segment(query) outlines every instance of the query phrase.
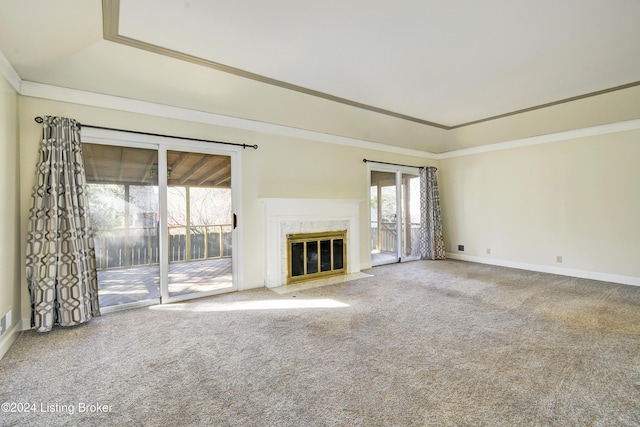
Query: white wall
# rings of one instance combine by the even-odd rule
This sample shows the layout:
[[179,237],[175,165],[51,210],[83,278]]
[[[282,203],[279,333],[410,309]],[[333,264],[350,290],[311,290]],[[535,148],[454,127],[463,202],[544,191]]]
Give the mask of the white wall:
[[[545,271],[564,268],[570,273],[593,272],[604,275],[583,274],[589,277],[608,277],[632,284],[640,283],[640,166],[640,130],[634,130],[480,154],[469,155],[441,160],[439,172],[444,231],[448,251],[460,255],[451,245],[464,244],[464,254],[482,262],[497,263],[507,260],[506,265],[521,265]],[[557,263],[557,256],[562,256],[562,263]]]
[[0,199],[3,205],[0,211],[0,271],[2,275],[0,282],[0,316],[11,308],[12,312],[12,325],[7,325],[7,332],[0,340],[0,357],[4,354],[15,337],[17,328],[13,328],[21,319],[20,303],[21,291],[19,253],[20,249],[19,228],[19,217],[18,168],[19,163],[18,138],[18,95],[11,85],[4,79],[0,77]]
[[[20,96],[20,196],[21,202],[20,217],[23,221],[19,241],[25,242],[27,220],[37,152],[42,130],[34,121],[34,117],[48,115],[66,116],[88,124],[190,137],[260,145],[258,150],[248,149],[242,151],[242,216],[238,219],[243,231],[243,252],[239,254],[243,265],[241,289],[263,286],[265,277],[264,228],[263,206],[259,198],[306,198],[359,199],[363,200],[360,211],[360,264],[365,266],[370,264],[368,235],[369,213],[368,206],[369,190],[367,186],[367,167],[362,158],[415,165],[437,165],[437,161],[406,155],[247,131],[180,120],[175,120],[114,110]],[[29,313],[28,296],[25,290],[22,295],[23,313]],[[21,270],[25,262],[22,254],[21,259]]]

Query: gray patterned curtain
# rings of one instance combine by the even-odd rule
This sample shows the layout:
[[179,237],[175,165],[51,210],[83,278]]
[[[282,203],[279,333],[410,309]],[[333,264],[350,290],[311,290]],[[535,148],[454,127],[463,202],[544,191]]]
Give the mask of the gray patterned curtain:
[[443,237],[438,186],[436,173],[437,169],[433,167],[420,168],[421,206],[421,259],[430,259],[432,260],[445,259],[445,247]]
[[74,119],[46,116],[43,123],[43,139],[41,143],[33,190],[27,240],[26,261],[27,278],[31,302],[31,324],[37,332],[50,331],[54,325],[71,326],[80,324],[100,315],[94,242],[88,214],[86,195],[86,179],[81,147],[79,127]]

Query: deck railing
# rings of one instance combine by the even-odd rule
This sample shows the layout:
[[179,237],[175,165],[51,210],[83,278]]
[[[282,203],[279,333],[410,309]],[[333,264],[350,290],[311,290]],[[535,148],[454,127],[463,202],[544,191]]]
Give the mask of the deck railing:
[[[396,223],[392,222],[384,222],[380,223],[380,230],[377,222],[371,222],[371,248],[376,249],[380,252],[396,253],[397,249],[397,234]],[[411,243],[410,247],[412,256],[419,256],[420,252],[420,223],[411,223]]]
[[[97,230],[95,237],[96,259],[98,270],[125,268],[159,264],[159,246],[158,229],[154,227],[130,227],[126,229],[122,228],[103,230]],[[232,253],[231,224],[190,225],[190,234],[187,235],[185,226],[169,226],[169,263],[173,263],[222,258],[230,257]]]

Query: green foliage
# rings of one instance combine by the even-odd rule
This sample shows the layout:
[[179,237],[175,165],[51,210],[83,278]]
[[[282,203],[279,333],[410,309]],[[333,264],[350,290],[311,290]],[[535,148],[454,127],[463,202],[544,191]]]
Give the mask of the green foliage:
[[[190,201],[190,226],[217,224],[230,224],[232,220],[231,195],[230,189],[192,187],[188,190]],[[170,187],[168,190],[168,218],[169,226],[182,226],[186,225],[186,205],[187,191],[186,187]]]
[[103,235],[108,234],[110,229],[120,228],[124,226],[124,186],[115,184],[87,184],[87,196],[92,226],[98,235]]

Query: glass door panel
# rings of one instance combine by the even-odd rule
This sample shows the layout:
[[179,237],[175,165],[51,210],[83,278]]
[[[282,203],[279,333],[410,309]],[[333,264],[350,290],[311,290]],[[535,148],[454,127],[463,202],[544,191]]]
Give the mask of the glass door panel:
[[371,248],[372,264],[377,265],[399,261],[398,250],[397,197],[396,174],[391,172],[373,171],[371,173],[370,204],[371,208]]
[[401,205],[402,209],[402,260],[419,259],[420,255],[420,185],[419,176],[405,173],[401,175],[402,183],[402,201]]
[[233,221],[231,187],[231,158],[227,156],[189,152],[167,151],[168,178],[167,185],[167,221],[169,241],[168,254],[169,258],[168,291],[170,298],[193,294],[210,293],[233,288],[232,269],[232,241]]
[[306,246],[307,256],[307,274],[313,274],[318,272],[318,241],[309,241]]
[[331,248],[331,240],[321,240],[320,243],[320,272],[330,271],[332,267]]
[[160,300],[159,238],[158,231],[159,211],[158,188],[158,150],[83,143],[82,147],[84,156],[87,181],[87,191],[91,223],[94,230],[100,307],[106,307],[133,304],[156,303]]
[[342,239],[334,239],[333,242],[333,268],[337,270],[344,268],[343,249],[344,244]]

